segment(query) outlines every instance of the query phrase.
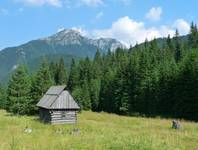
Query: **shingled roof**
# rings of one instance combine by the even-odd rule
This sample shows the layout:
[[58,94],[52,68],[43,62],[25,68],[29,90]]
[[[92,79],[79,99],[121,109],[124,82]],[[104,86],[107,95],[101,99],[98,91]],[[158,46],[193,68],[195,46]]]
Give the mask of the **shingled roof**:
[[80,108],[68,91],[64,90],[66,86],[53,86],[49,88],[49,89],[46,93],[37,104],[38,107],[40,107],[48,109],[80,109]]
[[67,87],[64,85],[62,86],[51,86],[46,93],[48,95],[58,95]]

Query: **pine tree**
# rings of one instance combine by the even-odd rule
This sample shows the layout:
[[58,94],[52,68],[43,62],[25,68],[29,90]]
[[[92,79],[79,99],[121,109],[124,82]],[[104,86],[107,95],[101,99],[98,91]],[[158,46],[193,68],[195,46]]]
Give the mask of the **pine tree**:
[[74,59],[72,59],[70,70],[70,72],[67,84],[67,88],[71,91],[72,91],[77,87],[78,87],[80,81],[79,80],[79,75],[78,68],[77,67]]
[[179,62],[179,61],[181,58],[181,47],[179,39],[179,34],[178,30],[176,30],[174,39],[175,41],[175,61],[178,62]]
[[82,86],[82,93],[83,93],[82,97],[82,101],[83,109],[86,110],[90,110],[91,108],[91,100],[89,90],[88,84],[85,80]]
[[103,77],[101,81],[101,87],[99,95],[99,110],[101,111],[112,112],[110,113],[114,112],[115,113],[116,111],[114,95],[114,79],[116,74],[114,69],[109,67],[105,72]]
[[91,106],[91,107],[93,111],[97,111],[98,110],[99,100],[100,86],[100,80],[94,79],[92,79],[89,86],[90,88],[89,92],[90,91]]
[[147,38],[146,37],[144,44],[144,49],[147,50],[149,46],[149,43]]
[[29,95],[30,89],[30,84],[29,79],[28,77],[26,68],[23,66],[19,66],[16,70],[14,74],[12,76],[9,82],[8,87],[7,93],[8,105],[8,111],[9,111],[15,114],[28,114],[29,112],[29,103],[30,99]]
[[158,44],[156,38],[155,38],[150,42],[151,44],[151,45],[150,49],[154,51],[160,50],[159,49]]
[[115,83],[114,95],[115,99],[115,103],[116,113],[124,115],[129,114],[129,94],[128,92],[126,80],[127,80],[124,76],[123,78],[123,74],[119,74],[115,79],[114,83]]
[[82,87],[77,87],[73,90],[72,94],[77,101],[81,108],[81,109],[86,110],[90,110],[91,108],[91,101],[90,96],[89,89],[88,85],[86,81],[84,81],[82,85],[80,86]]
[[79,68],[80,72],[79,71],[80,79],[81,83],[83,83],[86,79],[87,82],[91,82],[90,81],[92,77],[92,73],[91,62],[88,56],[87,58],[86,56],[85,60],[80,62]]
[[83,92],[81,87],[75,87],[72,91],[72,95],[80,107],[82,111],[83,107],[84,109],[83,104],[83,97],[82,99]]
[[170,34],[169,34],[166,41],[167,47],[167,49],[172,50],[174,49],[172,41],[170,37]]
[[31,87],[31,103],[33,107],[31,108],[31,112],[34,113],[38,110],[37,109],[36,104],[39,100],[45,93],[53,83],[51,77],[49,69],[49,66],[46,60],[43,60],[43,61],[38,71],[35,76],[33,76]]
[[197,48],[198,46],[198,32],[197,25],[192,22],[190,29],[190,32],[188,40],[188,45],[192,48]]
[[51,79],[52,77],[52,81],[55,85],[55,80],[57,68],[58,68],[56,63],[55,63],[52,61],[49,66],[50,73]]
[[61,58],[57,67],[56,73],[55,76],[55,81],[57,85],[65,85],[67,82],[67,73],[63,58]]
[[103,63],[102,62],[102,58],[99,50],[97,50],[94,58],[94,61],[98,63],[99,64]]

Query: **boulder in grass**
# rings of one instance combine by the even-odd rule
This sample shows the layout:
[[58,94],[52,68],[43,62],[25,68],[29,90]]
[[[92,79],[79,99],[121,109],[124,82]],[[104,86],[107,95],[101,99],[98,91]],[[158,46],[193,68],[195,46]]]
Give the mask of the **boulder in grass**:
[[181,125],[180,121],[174,120],[172,122],[172,128],[175,129],[181,129]]
[[30,128],[26,128],[24,131],[24,132],[29,134],[32,133],[32,129]]

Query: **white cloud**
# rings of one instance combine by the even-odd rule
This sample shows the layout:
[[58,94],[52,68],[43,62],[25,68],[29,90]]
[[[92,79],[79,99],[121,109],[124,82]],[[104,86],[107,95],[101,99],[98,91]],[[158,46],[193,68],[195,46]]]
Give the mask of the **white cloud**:
[[100,12],[96,15],[96,19],[97,19],[101,18],[104,14],[102,11]]
[[178,29],[178,30],[181,36],[182,35],[189,33],[190,27],[190,26],[185,20],[181,19],[177,19],[174,23],[173,26],[174,28]]
[[162,12],[162,8],[160,7],[152,7],[146,15],[146,18],[152,21],[156,21],[160,20]]
[[26,5],[37,6],[41,6],[46,4],[58,7],[61,7],[62,5],[62,4],[61,0],[15,0],[16,2],[20,2],[26,4]]
[[[163,37],[167,37],[169,34],[172,38],[173,37],[175,33],[175,29],[173,26],[169,26],[163,25],[159,27],[152,27],[146,28],[143,22],[139,22],[132,19],[127,16],[120,18],[117,21],[113,22],[111,27],[107,29],[97,29],[90,32],[90,36],[97,38],[101,37],[108,38],[115,38],[122,42],[123,43],[128,46],[133,45],[137,42],[139,43],[144,42],[146,38],[149,40],[151,40],[155,38]],[[187,27],[185,26],[187,25],[182,22],[177,20],[177,21],[174,22],[176,23],[178,28],[178,24],[180,25],[180,29],[182,27]],[[182,28],[183,30],[185,29],[183,28]]]
[[103,4],[103,0],[80,0],[80,3],[88,6],[95,6],[102,5]]
[[[134,45],[136,44],[136,42],[140,43],[144,42],[146,38],[149,40],[151,40],[155,38],[163,37],[167,37],[169,34],[172,38],[175,34],[176,27],[179,31],[180,35],[184,35],[188,33],[190,28],[188,23],[183,19],[178,19],[175,21],[170,25],[162,25],[159,27],[146,27],[144,23],[132,19],[127,16],[120,18],[114,22],[112,23],[111,27],[104,29],[84,30],[84,26],[76,27],[71,28],[79,32],[84,36],[86,36],[92,38],[99,38],[103,37],[104,38],[114,38],[120,41],[127,46]],[[63,30],[65,28],[61,28],[59,31]]]

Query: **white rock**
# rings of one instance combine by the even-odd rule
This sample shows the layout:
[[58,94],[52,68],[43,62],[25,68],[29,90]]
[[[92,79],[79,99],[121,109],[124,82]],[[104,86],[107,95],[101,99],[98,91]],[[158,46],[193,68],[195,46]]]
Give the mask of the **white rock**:
[[27,128],[23,131],[26,133],[32,133],[32,129],[31,128]]

